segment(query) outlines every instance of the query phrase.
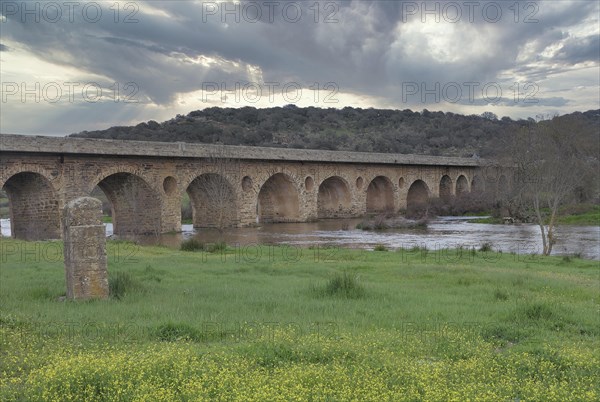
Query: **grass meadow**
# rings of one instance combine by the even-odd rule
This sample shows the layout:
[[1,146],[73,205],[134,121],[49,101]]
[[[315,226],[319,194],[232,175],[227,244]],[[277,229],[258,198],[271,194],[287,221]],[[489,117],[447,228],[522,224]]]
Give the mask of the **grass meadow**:
[[2,238],[0,244],[0,401],[170,401],[225,400],[254,401],[516,401],[589,401],[600,400],[600,263],[571,257],[546,257],[468,250],[427,251],[423,249],[366,251],[321,247],[300,249],[289,246],[213,247],[193,252],[109,240],[108,253],[111,296],[107,301],[64,302],[65,281],[61,242],[25,242]]

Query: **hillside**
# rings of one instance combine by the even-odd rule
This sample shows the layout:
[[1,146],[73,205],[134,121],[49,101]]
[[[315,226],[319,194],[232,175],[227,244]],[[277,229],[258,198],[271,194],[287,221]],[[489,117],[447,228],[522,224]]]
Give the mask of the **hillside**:
[[[498,119],[491,113],[485,113],[481,116],[428,111],[416,112],[408,110],[365,109],[346,107],[342,109],[300,108],[293,105],[259,109],[251,107],[235,108],[210,108],[191,112],[186,116],[180,115],[162,123],[151,121],[132,126],[116,126],[105,130],[80,132],[71,136],[77,137],[182,142],[216,143],[242,145],[358,151],[371,152],[413,153],[430,155],[467,156],[477,155],[487,157],[496,155],[509,134],[526,124],[536,124],[533,119],[515,121],[508,117]],[[579,134],[594,143],[598,142],[598,128],[600,124],[600,110],[579,112],[560,117],[577,120],[578,127],[585,127]]]

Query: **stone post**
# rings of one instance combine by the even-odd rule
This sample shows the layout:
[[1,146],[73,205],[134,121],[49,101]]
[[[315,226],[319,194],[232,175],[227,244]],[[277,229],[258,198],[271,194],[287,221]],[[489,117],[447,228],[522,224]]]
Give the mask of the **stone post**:
[[66,274],[67,294],[67,299],[105,299],[109,296],[105,228],[101,220],[101,200],[89,197],[82,197],[71,201],[64,207],[63,221],[64,258]]

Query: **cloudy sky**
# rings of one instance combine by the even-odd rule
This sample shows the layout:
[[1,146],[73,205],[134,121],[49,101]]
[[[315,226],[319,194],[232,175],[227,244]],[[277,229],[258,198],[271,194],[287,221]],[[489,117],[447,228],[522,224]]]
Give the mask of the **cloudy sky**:
[[448,111],[466,114],[479,114],[489,111],[516,119],[600,108],[599,1],[319,1],[253,1],[231,2],[181,1],[98,1],[14,2],[1,0],[0,66],[2,89],[0,132],[6,133],[65,135],[70,133],[154,120],[161,121],[195,110],[213,106],[278,106],[293,103],[299,106],[383,108]]

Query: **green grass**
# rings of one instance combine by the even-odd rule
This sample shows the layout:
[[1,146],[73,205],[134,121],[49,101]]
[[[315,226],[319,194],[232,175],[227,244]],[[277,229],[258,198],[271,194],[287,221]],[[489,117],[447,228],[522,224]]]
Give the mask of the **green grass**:
[[195,251],[203,251],[213,253],[225,253],[228,245],[224,242],[209,243],[205,244],[201,242],[194,238],[190,238],[181,242],[180,249],[182,251],[192,252]]
[[501,218],[497,218],[490,216],[491,217],[480,218],[470,219],[469,222],[472,223],[476,223],[495,224],[499,224],[503,223],[503,219]]
[[357,274],[349,273],[345,271],[343,272],[334,274],[323,286],[317,286],[311,285],[311,289],[317,297],[339,297],[353,299],[362,298],[365,294],[365,290]]
[[[584,204],[577,204],[563,207],[560,209],[557,217],[556,224],[561,225],[583,225],[600,226],[600,205]],[[474,223],[499,224],[504,223],[503,219],[496,217],[491,216],[484,218],[476,218],[468,221]],[[542,209],[543,214],[548,215],[550,211],[546,208]],[[491,213],[486,214],[474,214],[475,216],[480,215],[491,215]]]
[[559,224],[584,225],[593,225],[597,226],[600,225],[600,205],[593,206],[587,211],[580,213],[574,213],[567,215],[559,215],[557,222]]
[[492,211],[479,211],[477,212],[468,212],[463,215],[465,216],[488,216],[492,215]]
[[67,399],[67,394],[90,400],[111,400],[118,385],[125,394],[123,401],[144,395],[152,400],[219,399],[256,400],[291,399],[295,392],[304,392],[304,398],[341,400],[429,400],[467,399],[510,400],[567,400],[573,391],[580,400],[594,400],[600,393],[598,381],[600,363],[594,352],[600,348],[600,270],[598,262],[574,258],[519,256],[510,253],[406,250],[381,252],[316,247],[291,251],[289,247],[264,246],[188,252],[162,247],[142,247],[126,242],[108,241],[109,277],[112,297],[105,301],[72,302],[59,300],[65,293],[65,277],[59,242],[28,243],[2,238],[0,248],[0,400],[41,400],[42,391],[50,398]]

